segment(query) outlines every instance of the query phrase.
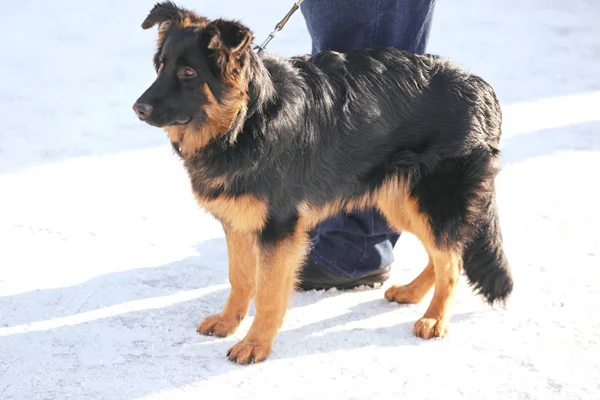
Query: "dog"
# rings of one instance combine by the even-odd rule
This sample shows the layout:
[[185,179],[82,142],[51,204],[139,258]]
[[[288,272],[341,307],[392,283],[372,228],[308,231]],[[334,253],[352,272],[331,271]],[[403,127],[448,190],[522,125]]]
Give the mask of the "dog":
[[228,359],[241,365],[263,361],[269,356],[308,249],[310,230],[325,219],[341,212],[371,208],[380,211],[394,231],[414,233],[426,249],[429,261],[423,271],[407,285],[394,285],[385,291],[385,299],[401,303],[419,303],[433,287],[433,297],[423,316],[414,323],[413,334],[424,339],[446,336],[460,272],[464,271],[472,289],[490,304],[505,304],[513,289],[513,279],[505,253],[496,202],[495,178],[501,168],[500,143],[502,114],[495,92],[486,81],[433,54],[417,55],[393,48],[370,48],[341,53],[333,51],[287,58],[253,50],[253,32],[238,20],[210,19],[170,2],[156,3],[142,24],[143,30],[158,25],[157,48],[153,58],[157,78],[132,106],[140,121],[164,129],[189,175],[192,192],[199,205],[221,222],[226,239],[231,291],[222,311],[203,320],[197,329],[200,334],[225,337],[235,332],[254,298],[257,313],[245,337],[227,351]]

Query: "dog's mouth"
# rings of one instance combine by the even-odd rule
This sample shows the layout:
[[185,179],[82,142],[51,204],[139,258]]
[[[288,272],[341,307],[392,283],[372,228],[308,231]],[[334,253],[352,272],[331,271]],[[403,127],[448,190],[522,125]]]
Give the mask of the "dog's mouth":
[[186,118],[179,119],[169,123],[158,123],[148,118],[138,118],[142,121],[152,126],[162,128],[162,127],[173,126],[182,126],[186,125],[191,121],[191,117],[184,117]]
[[190,116],[183,117],[167,123],[161,123],[156,121],[165,120],[169,121],[171,116],[163,115],[160,112],[158,116],[152,114],[156,114],[154,107],[150,104],[137,100],[133,107],[133,108],[140,121],[146,122],[150,125],[158,127],[167,126],[179,126],[188,124],[191,121],[192,117]]
[[192,118],[188,116],[188,117],[183,118],[175,121],[172,125],[185,125],[189,123],[191,119]]

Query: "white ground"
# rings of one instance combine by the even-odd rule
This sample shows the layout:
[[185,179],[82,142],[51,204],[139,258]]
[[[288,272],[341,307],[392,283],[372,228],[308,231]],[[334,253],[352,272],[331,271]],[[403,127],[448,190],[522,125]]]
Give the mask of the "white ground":
[[[382,300],[387,285],[412,280],[426,262],[420,245],[407,234],[398,244],[392,280],[381,289],[296,294],[269,360],[243,368],[226,361],[225,351],[245,334],[255,311],[233,338],[218,339],[196,335],[195,326],[204,317],[219,310],[228,295],[226,252],[221,228],[194,205],[187,179],[163,132],[138,122],[130,106],[153,79],[151,59],[156,31],[143,31],[139,26],[154,1],[45,1],[21,0],[3,2],[0,15],[0,32],[3,39],[0,75],[0,399],[159,399],[215,398],[252,399],[270,395],[285,399],[437,399],[442,398],[513,399],[600,399],[600,255],[598,175],[600,160],[600,2],[587,0],[506,0],[502,1],[458,0],[438,4],[429,51],[447,56],[493,83],[505,109],[505,168],[498,180],[500,208],[507,252],[514,269],[515,292],[506,310],[490,310],[461,283],[448,338],[424,342],[411,336],[412,325],[429,303],[403,307]],[[292,1],[197,1],[182,3],[207,15],[240,18],[252,27],[259,43],[288,9]],[[309,51],[310,44],[300,12],[268,48],[286,55]]]

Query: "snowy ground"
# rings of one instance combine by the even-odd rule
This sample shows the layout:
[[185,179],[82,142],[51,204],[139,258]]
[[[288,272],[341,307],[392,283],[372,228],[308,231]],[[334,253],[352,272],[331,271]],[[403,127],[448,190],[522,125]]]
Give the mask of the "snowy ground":
[[[220,310],[228,292],[225,244],[220,226],[194,205],[185,174],[162,132],[137,121],[130,106],[153,79],[151,56],[156,32],[141,31],[140,25],[154,0],[37,1],[23,0],[2,3],[0,30],[4,39],[0,74],[0,399],[251,399],[270,395],[285,399],[437,399],[441,398],[524,399],[600,399],[600,234],[600,198],[597,172],[600,167],[600,2],[588,0],[506,0],[502,1],[458,0],[438,3],[429,51],[447,56],[493,83],[505,109],[505,168],[498,180],[500,206],[507,253],[513,265],[516,287],[507,309],[489,309],[461,283],[448,338],[423,342],[411,336],[412,325],[429,303],[403,307],[383,301],[383,292],[389,284],[409,281],[421,270],[426,257],[415,239],[405,234],[395,251],[397,258],[390,283],[371,291],[296,293],[269,360],[243,368],[226,361],[225,351],[245,334],[255,311],[232,338],[218,339],[196,335],[195,326],[203,317]],[[207,15],[240,18],[252,27],[259,43],[287,11],[292,1],[196,1],[181,3]],[[285,55],[307,52],[311,45],[299,12],[268,48]]]

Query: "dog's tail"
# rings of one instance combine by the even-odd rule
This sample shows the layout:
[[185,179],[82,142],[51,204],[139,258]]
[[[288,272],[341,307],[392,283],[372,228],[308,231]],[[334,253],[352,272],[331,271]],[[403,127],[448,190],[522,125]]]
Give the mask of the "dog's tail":
[[513,280],[509,264],[503,249],[503,243],[495,197],[493,191],[482,214],[474,238],[465,248],[463,256],[463,267],[469,281],[477,293],[482,295],[491,306],[496,302],[504,304],[513,290]]

